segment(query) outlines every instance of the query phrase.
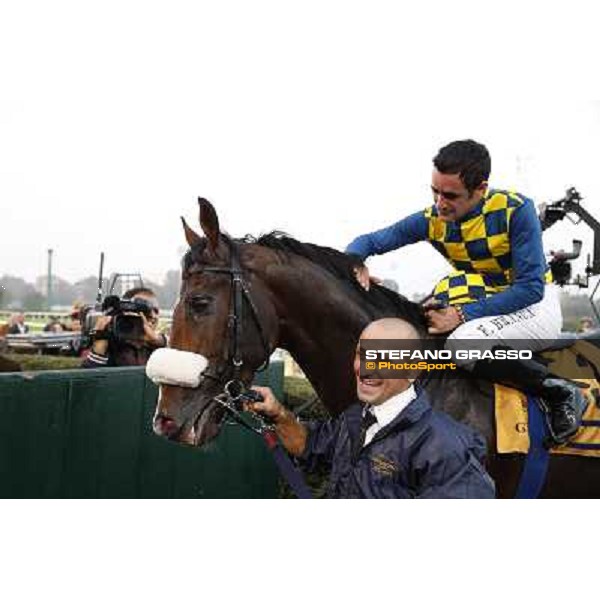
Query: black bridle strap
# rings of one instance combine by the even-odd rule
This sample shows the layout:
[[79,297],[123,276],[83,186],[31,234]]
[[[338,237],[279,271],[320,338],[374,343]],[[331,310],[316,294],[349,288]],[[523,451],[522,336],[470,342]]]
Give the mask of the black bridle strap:
[[262,364],[258,367],[257,371],[264,370],[268,365],[271,352],[270,347],[259,319],[256,307],[245,284],[236,245],[228,238],[222,238],[226,240],[230,249],[231,267],[205,267],[200,270],[204,272],[227,274],[231,277],[232,293],[228,318],[228,354],[227,361],[232,363],[234,370],[234,379],[238,381],[243,364],[243,358],[241,352],[241,347],[243,320],[243,303],[245,299],[249,306],[251,315],[254,321],[265,352],[265,358]]
[[261,371],[267,368],[269,363],[269,359],[271,354],[270,345],[266,338],[265,333],[258,317],[258,311],[247,288],[245,283],[242,278],[241,285],[244,298],[250,307],[250,313],[257,329],[263,348],[265,351],[265,358],[262,364],[257,369],[257,371]]

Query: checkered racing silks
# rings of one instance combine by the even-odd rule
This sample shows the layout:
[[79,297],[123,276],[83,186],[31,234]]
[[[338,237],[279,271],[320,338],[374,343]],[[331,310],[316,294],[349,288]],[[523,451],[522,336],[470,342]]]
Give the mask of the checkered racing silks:
[[[511,217],[515,209],[522,205],[525,200],[518,193],[490,190],[484,200],[464,219],[459,222],[445,222],[439,217],[435,205],[425,210],[425,216],[428,221],[428,238],[433,247],[445,257],[454,267],[455,271],[441,280],[436,286],[433,293],[434,298],[444,304],[456,304],[474,302],[504,290],[511,285],[513,279],[509,232]],[[546,282],[552,281],[550,271],[546,272]]]

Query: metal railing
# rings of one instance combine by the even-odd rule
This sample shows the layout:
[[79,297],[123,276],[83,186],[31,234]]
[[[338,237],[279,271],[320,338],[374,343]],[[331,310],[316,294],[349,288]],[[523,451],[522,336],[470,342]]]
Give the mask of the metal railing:
[[48,350],[63,350],[68,351],[74,347],[78,347],[81,336],[78,332],[63,332],[57,333],[43,332],[41,333],[13,334],[6,335],[4,339],[7,347],[12,350],[42,353]]
[[[44,311],[42,312],[24,312],[26,322],[27,321],[49,321],[53,318],[68,318],[70,314],[70,311]],[[12,315],[19,311],[6,311],[2,310],[0,313],[0,322],[5,322],[9,320]]]
[[[59,311],[42,311],[24,312],[25,318],[25,323],[34,329],[39,330],[40,326],[44,325],[54,320],[64,321],[70,318],[71,310],[61,310]],[[161,328],[167,327],[171,324],[172,318],[172,311],[160,310],[160,324]],[[0,324],[7,323],[12,315],[19,311],[10,311],[0,310]]]

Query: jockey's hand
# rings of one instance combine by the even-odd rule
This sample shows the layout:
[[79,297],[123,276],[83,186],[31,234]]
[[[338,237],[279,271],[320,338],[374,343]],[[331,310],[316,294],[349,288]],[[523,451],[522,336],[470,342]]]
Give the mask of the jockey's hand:
[[429,323],[428,334],[442,334],[450,332],[457,328],[461,323],[461,318],[455,307],[450,306],[448,307],[435,309],[426,307],[426,315]]
[[259,386],[252,386],[251,389],[261,394],[262,398],[262,401],[256,402],[248,402],[244,403],[244,409],[253,412],[259,413],[275,421],[281,418],[285,414],[285,410],[281,403],[277,399],[270,388]]
[[354,273],[359,284],[367,291],[369,291],[371,283],[380,284],[382,283],[382,279],[370,275],[367,267],[363,265],[363,266],[354,268]]

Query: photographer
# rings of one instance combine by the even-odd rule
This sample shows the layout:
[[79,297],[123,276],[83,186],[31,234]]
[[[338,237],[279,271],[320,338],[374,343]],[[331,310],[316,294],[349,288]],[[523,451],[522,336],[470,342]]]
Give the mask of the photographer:
[[[167,345],[166,336],[158,331],[159,319],[159,308],[155,294],[148,288],[138,287],[127,291],[121,300],[117,299],[117,305],[105,310],[103,315],[98,318],[91,336],[93,340],[91,350],[81,365],[84,368],[94,368],[116,366],[144,366],[152,352],[156,349]],[[130,333],[126,330],[132,325],[135,325]],[[122,305],[126,306],[129,310],[122,311]]]

